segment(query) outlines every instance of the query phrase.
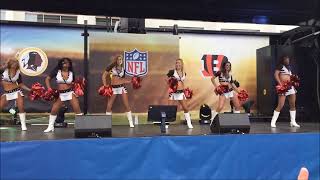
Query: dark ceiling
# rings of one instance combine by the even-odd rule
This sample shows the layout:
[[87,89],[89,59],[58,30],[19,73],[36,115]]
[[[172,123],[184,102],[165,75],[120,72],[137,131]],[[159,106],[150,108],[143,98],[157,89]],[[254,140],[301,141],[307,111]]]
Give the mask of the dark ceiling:
[[294,24],[314,18],[320,18],[320,0],[89,0],[30,0],[26,1],[16,0],[1,0],[1,9],[36,11],[44,12],[65,13],[92,15],[99,15],[144,18],[158,18],[175,19],[198,20],[212,21],[231,22],[257,22],[262,21],[272,24]]

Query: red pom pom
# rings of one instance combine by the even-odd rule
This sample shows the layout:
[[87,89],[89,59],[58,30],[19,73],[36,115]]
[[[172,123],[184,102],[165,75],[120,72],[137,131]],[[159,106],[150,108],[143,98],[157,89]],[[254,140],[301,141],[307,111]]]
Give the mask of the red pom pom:
[[136,76],[132,77],[132,82],[131,80],[133,88],[135,89],[139,89],[141,87],[141,83],[142,79],[139,77]]
[[85,79],[81,77],[79,78],[77,78],[73,83],[73,89],[76,95],[81,96],[85,95],[84,94],[85,80]]
[[276,90],[277,94],[282,95],[280,94],[285,94],[291,87],[290,82],[286,82],[282,83],[282,85],[278,85],[276,86]]
[[174,78],[170,77],[172,78],[169,78],[168,82],[169,88],[169,93],[175,93],[177,91],[178,85],[178,80]]
[[29,97],[30,100],[33,101],[37,99],[36,95],[34,94],[31,93],[33,92],[30,92]]
[[189,88],[185,88],[187,89],[184,89],[184,93],[187,99],[191,99],[193,95],[193,91]]
[[214,90],[216,94],[217,95],[221,95],[228,92],[229,91],[229,87],[226,85],[220,85]]
[[44,95],[45,91],[44,85],[43,87],[40,83],[37,82],[33,84],[31,88],[31,90],[29,94],[29,99],[32,101],[40,99]]
[[249,97],[248,93],[246,92],[248,91],[242,90],[238,93],[238,99],[241,101],[247,101]]
[[98,91],[99,95],[103,96],[110,97],[113,95],[112,87],[109,85],[107,86],[101,86]]
[[55,100],[59,98],[59,91],[56,89],[52,89],[50,88],[44,93],[43,98],[43,99],[47,101],[51,101]]
[[295,88],[299,87],[300,83],[300,78],[296,75],[291,75],[290,77],[290,81],[291,85],[295,87]]

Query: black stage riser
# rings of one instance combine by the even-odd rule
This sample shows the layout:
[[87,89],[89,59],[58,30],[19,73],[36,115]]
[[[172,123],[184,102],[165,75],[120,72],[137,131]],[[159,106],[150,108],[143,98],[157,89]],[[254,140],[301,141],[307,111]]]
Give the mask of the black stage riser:
[[74,136],[78,138],[97,137],[107,137],[112,135],[112,120],[111,115],[85,115],[83,116],[76,116],[75,123],[74,132]]
[[[297,96],[296,104],[297,112],[297,119],[304,119],[304,121],[314,121],[318,122],[320,114],[317,101],[317,87],[316,76],[317,66],[312,58],[312,48],[307,48],[303,47],[291,46],[273,45],[257,49],[257,104],[258,114],[266,115],[270,116],[273,112],[277,105],[277,95],[275,89],[276,82],[274,78],[274,72],[277,65],[282,55],[288,55],[290,58],[290,64],[291,64],[293,73],[298,75],[300,78],[300,87],[296,90],[298,91]],[[282,110],[280,116],[284,116],[289,117],[289,105],[286,99],[285,105]]]

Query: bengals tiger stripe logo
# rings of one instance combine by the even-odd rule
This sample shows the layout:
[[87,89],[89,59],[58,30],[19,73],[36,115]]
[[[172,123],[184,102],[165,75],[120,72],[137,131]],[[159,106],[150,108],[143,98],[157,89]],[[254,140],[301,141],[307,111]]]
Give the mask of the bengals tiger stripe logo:
[[201,60],[202,64],[202,68],[201,73],[204,77],[211,77],[217,72],[220,70],[221,64],[229,60],[228,59],[226,56],[222,55],[212,55],[206,54],[204,55],[203,55]]

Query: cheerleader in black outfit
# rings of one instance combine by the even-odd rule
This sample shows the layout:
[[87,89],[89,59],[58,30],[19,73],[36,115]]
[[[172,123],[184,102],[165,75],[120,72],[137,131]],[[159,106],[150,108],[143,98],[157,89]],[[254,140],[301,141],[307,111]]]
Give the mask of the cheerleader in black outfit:
[[[274,111],[273,116],[271,122],[271,127],[275,128],[276,126],[276,122],[280,113],[281,110],[284,105],[286,97],[288,97],[290,109],[290,120],[291,118],[290,126],[295,127],[300,127],[300,125],[296,123],[296,109],[295,105],[296,97],[296,90],[293,86],[284,94],[282,94],[278,95],[278,104],[275,110]],[[290,60],[288,56],[283,56],[285,57],[282,57],[280,62],[276,70],[275,71],[274,76],[278,84],[279,85],[280,85],[285,82],[290,81],[290,77],[292,74],[290,66]]]
[[[221,66],[221,70],[214,75],[211,79],[212,83],[216,89],[219,85],[225,86],[227,90],[228,91],[220,95],[219,96],[219,102],[218,106],[215,111],[212,112],[211,124],[214,121],[212,121],[218,113],[220,113],[224,106],[226,99],[230,99],[231,100],[233,104],[235,109],[233,112],[236,113],[240,113],[240,104],[238,99],[234,92],[235,90],[238,94],[240,92],[234,83],[234,79],[232,75],[231,74],[231,63],[229,62],[224,62]],[[219,83],[218,85],[215,81],[215,78],[219,78]]]
[[67,58],[64,58],[60,59],[56,68],[51,72],[49,76],[46,77],[45,82],[48,89],[48,90],[52,90],[50,82],[53,79],[57,82],[59,94],[59,98],[55,100],[52,107],[51,112],[49,116],[49,124],[46,130],[44,130],[45,133],[54,131],[54,124],[57,117],[57,114],[60,108],[63,104],[63,102],[68,101],[70,101],[70,103],[76,115],[82,115],[77,95],[74,92],[72,86],[73,81],[74,82],[75,78],[74,71],[73,73],[72,63],[71,59]]

